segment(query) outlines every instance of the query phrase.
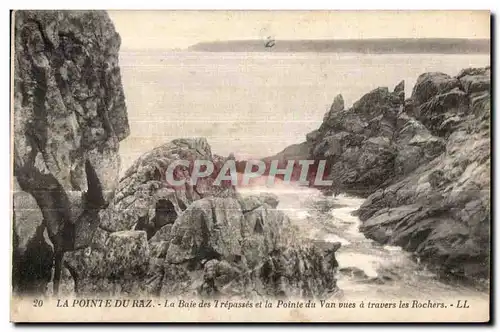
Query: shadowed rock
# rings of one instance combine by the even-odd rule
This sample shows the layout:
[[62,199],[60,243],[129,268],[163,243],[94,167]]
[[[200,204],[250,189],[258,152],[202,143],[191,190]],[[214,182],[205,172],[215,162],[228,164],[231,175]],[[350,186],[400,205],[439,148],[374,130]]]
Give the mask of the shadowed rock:
[[172,185],[166,178],[167,168],[178,159],[188,161],[201,160],[214,161],[208,142],[203,137],[195,139],[177,139],[156,148],[144,154],[126,171],[124,176],[120,181],[116,195],[108,208],[101,213],[101,227],[109,231],[116,231],[129,230],[133,228],[137,230],[147,230],[149,239],[167,223],[171,224],[191,203],[203,197],[218,196],[233,196],[234,192],[231,185],[224,184],[219,186],[212,185],[217,174],[215,169],[211,177],[200,178],[195,185],[191,178],[192,166],[175,166],[175,179],[186,181],[183,185]]
[[[30,220],[40,226],[40,235],[46,229],[56,255],[56,279],[60,273],[61,252],[87,246],[98,223],[98,212],[112,199],[118,180],[119,163],[118,142],[129,135],[129,129],[118,63],[120,40],[107,13],[96,11],[17,11],[15,15],[14,60],[14,174],[21,190],[29,194],[35,199],[43,218]],[[17,234],[19,242],[14,243],[14,250],[17,254],[13,268],[21,274],[32,269],[31,262],[27,257],[35,257],[38,252],[45,252],[42,238],[23,233]],[[40,260],[44,270],[51,270],[53,258],[47,253],[46,258]],[[14,288],[21,292],[28,287],[22,280],[18,280],[16,274],[13,280]],[[27,237],[42,246],[30,246],[31,252],[16,247],[29,241]],[[45,280],[43,276],[36,273],[31,276],[36,279]],[[19,220],[16,216],[14,223],[15,230]]]
[[[490,166],[490,113],[489,68],[464,69],[457,77],[436,73],[421,74],[412,96],[413,105],[417,105],[414,111],[422,120],[421,124],[428,124],[431,132],[453,117],[454,126],[449,126],[443,134],[447,139],[433,139],[425,127],[409,118],[399,134],[401,142],[407,145],[415,145],[418,141],[427,162],[419,163],[419,167],[411,167],[409,162],[423,157],[420,153],[407,158],[408,164],[401,160],[400,167],[406,169],[407,176],[369,196],[360,209],[359,216],[363,222],[361,230],[365,235],[382,243],[401,246],[405,249],[416,253],[425,262],[442,275],[478,281],[489,276],[490,238]],[[412,152],[406,148],[407,154]],[[452,100],[459,100],[458,104]]]
[[322,188],[326,194],[344,192],[368,197],[357,213],[363,222],[361,230],[368,237],[385,244],[397,245],[415,253],[425,263],[442,275],[477,280],[488,277],[490,218],[490,125],[491,119],[490,98],[490,67],[464,69],[455,78],[443,73],[425,73],[419,76],[409,99],[404,100],[404,81],[400,82],[391,94],[387,88],[378,88],[365,95],[348,110],[343,110],[334,103],[318,129],[308,134],[304,146],[309,146],[310,157],[316,160],[327,160],[327,178],[333,180],[333,188]]

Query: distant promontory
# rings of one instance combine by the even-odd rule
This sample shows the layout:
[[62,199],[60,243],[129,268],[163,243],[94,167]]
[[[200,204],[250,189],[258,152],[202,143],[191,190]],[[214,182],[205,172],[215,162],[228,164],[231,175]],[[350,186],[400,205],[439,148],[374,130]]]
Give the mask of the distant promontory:
[[205,42],[200,42],[189,47],[187,51],[224,52],[320,52],[343,53],[370,53],[381,54],[400,53],[409,53],[416,54],[420,53],[449,54],[490,54],[490,39],[357,39],[329,40],[281,40],[269,38],[261,40],[236,40]]

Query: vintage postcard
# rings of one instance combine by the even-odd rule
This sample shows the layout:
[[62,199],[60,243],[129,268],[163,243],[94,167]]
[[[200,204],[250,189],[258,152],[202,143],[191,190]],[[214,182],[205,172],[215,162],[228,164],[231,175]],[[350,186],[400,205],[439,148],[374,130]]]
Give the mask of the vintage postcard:
[[41,11],[12,11],[11,78],[12,213],[11,320],[15,322],[486,322],[490,320],[491,127],[490,12],[482,11]]

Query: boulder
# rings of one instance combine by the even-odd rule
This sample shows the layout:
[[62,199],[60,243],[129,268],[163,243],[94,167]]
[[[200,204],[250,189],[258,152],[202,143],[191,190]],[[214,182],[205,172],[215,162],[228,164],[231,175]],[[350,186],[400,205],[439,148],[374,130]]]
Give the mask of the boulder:
[[419,76],[415,85],[412,92],[411,98],[415,101],[417,106],[421,105],[429,101],[434,96],[446,93],[455,88],[459,87],[459,80],[446,74],[437,72],[428,72],[430,73],[425,73]]
[[194,264],[203,260],[222,257],[231,257],[242,256],[241,245],[241,233],[242,213],[240,205],[236,199],[213,198],[207,198],[193,202],[183,214],[178,219],[171,230],[172,238],[166,257],[167,262],[174,264],[190,261]]
[[122,287],[124,284],[131,288],[133,282],[137,283],[139,276],[143,275],[148,271],[150,252],[145,231],[125,231],[110,233],[102,229],[98,228],[89,247],[64,254],[64,264],[73,275],[75,286],[75,293],[80,294],[111,294],[116,291],[116,287]]
[[261,192],[258,196],[254,195],[243,196],[239,195],[237,197],[241,207],[243,213],[249,212],[254,210],[260,207],[264,204],[268,205],[272,208],[276,208],[279,203],[279,199],[275,194],[266,192]]
[[266,203],[249,210],[243,210],[239,201],[232,198],[204,198],[193,203],[177,220],[171,230],[172,237],[165,259],[165,274],[160,294],[166,296],[195,294],[208,297],[224,296],[259,297],[265,296],[306,297],[326,296],[336,291],[335,271],[338,265],[334,254],[340,244],[304,242],[283,212]]
[[339,273],[348,277],[353,278],[359,280],[365,280],[369,279],[368,275],[361,269],[353,266],[351,267],[344,267],[339,269]]

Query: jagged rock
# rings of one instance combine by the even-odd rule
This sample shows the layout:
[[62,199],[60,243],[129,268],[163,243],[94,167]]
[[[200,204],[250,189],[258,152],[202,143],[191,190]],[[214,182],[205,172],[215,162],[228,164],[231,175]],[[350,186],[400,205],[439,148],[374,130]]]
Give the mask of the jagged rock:
[[312,297],[328,295],[337,290],[334,275],[337,265],[334,254],[340,244],[320,243],[306,243],[300,240],[297,231],[283,213],[265,202],[260,202],[260,206],[244,211],[236,198],[205,198],[195,202],[178,218],[171,231],[172,236],[165,260],[165,276],[160,294],[167,296],[177,295],[228,296],[288,296]]
[[368,237],[383,243],[402,246],[406,250],[415,252],[424,262],[444,273],[469,278],[486,277],[488,272],[489,247],[490,127],[491,116],[490,87],[490,67],[465,69],[456,78],[440,73],[425,73],[419,77],[410,98],[404,101],[404,82],[399,83],[391,94],[387,88],[378,88],[365,95],[348,110],[338,110],[328,113],[319,129],[308,134],[307,141],[311,145],[310,154],[314,160],[327,160],[327,179],[333,180],[333,187],[324,189],[326,193],[342,191],[368,197],[357,213],[363,222],[361,229]]
[[171,232],[173,237],[167,252],[166,260],[170,263],[177,264],[188,261],[208,259],[223,257],[229,257],[242,256],[241,245],[241,232],[242,214],[240,205],[236,199],[210,198],[194,201],[183,214],[179,218],[174,225]]
[[468,110],[469,101],[466,93],[457,88],[454,89],[430,98],[427,102],[419,106],[415,116],[417,120],[421,121],[431,132],[433,134],[439,136],[446,136],[457,128],[457,125],[461,122],[461,118],[467,114]]
[[[118,61],[120,40],[107,13],[99,11],[17,11],[15,15],[14,96],[14,154],[14,175],[23,191],[33,196],[42,214],[49,238],[57,252],[84,247],[88,244],[99,222],[98,211],[109,203],[118,182],[119,165],[118,142],[128,136],[129,129]],[[33,251],[27,252],[16,258],[14,269],[19,272],[15,277],[29,273],[34,277],[38,274],[29,272],[32,268],[50,270],[53,263],[44,241],[39,241],[40,245],[31,247]],[[48,253],[38,264],[44,265],[35,268],[29,256],[38,251]],[[16,247],[19,243],[26,243],[27,238],[18,238],[14,250],[19,253]],[[35,224],[40,225],[41,219],[31,219]]]
[[115,198],[107,209],[101,213],[101,227],[111,231],[130,230],[134,225],[137,230],[143,229],[147,231],[149,238],[165,225],[173,223],[177,217],[193,202],[203,197],[222,195],[227,188],[229,197],[234,193],[231,186],[213,186],[214,176],[218,173],[214,170],[213,177],[199,178],[196,184],[192,183],[190,167],[178,165],[175,169],[175,180],[186,180],[183,185],[174,185],[166,179],[167,170],[170,165],[177,160],[185,160],[189,161],[200,160],[212,161],[212,154],[208,142],[203,137],[195,139],[177,139],[156,148],[144,154],[127,170],[124,176],[120,181]]
[[[335,272],[337,265],[334,253],[339,248],[337,244],[311,245],[300,240],[298,233],[284,213],[276,209],[279,202],[275,195],[268,193],[245,197],[234,193],[229,197],[213,197],[209,191],[207,197],[187,202],[188,206],[180,210],[173,223],[169,219],[147,240],[148,232],[132,230],[109,232],[109,228],[99,227],[89,247],[65,255],[64,264],[70,271],[74,271],[75,289],[76,294],[149,294],[159,296],[254,296],[326,296],[336,291]],[[174,141],[170,146],[187,155],[186,146],[194,141]],[[152,198],[163,190],[161,197],[166,198],[165,187],[152,194]],[[168,188],[168,195],[176,196],[175,188]],[[124,202],[126,198],[121,190],[117,196]],[[300,270],[307,274],[310,280],[301,277]],[[139,222],[131,226],[137,229],[141,226]],[[132,199],[128,203],[134,202],[135,196],[129,195]],[[157,155],[151,160],[162,160]],[[210,151],[207,144],[203,149]],[[151,164],[144,161],[145,167]],[[131,176],[126,174],[124,179]]]
[[344,110],[345,106],[344,105],[344,100],[341,94],[339,94],[335,97],[330,109],[330,112],[335,112]]
[[396,155],[396,149],[392,141],[397,129],[397,117],[402,107],[402,101],[399,95],[401,85],[392,93],[386,88],[378,88],[365,95],[348,110],[337,110],[328,116],[313,137],[309,135],[308,140],[312,142],[311,156],[316,160],[327,160],[329,166],[327,179],[335,181],[333,186],[337,191],[341,190],[362,195],[370,194],[394,173],[394,162]]
[[403,79],[402,81],[398,83],[395,87],[393,91],[395,93],[404,93],[405,91],[405,82]]
[[360,280],[365,280],[369,279],[368,275],[361,269],[356,267],[344,267],[339,269],[339,273],[347,276],[353,278]]
[[342,111],[345,109],[344,100],[341,94],[338,94],[334,99],[329,111],[325,113],[323,120],[324,121],[326,121],[337,112]]
[[432,72],[430,73],[425,73],[419,76],[415,85],[413,89],[411,98],[415,101],[417,106],[427,102],[434,96],[446,93],[459,86],[459,80],[446,74],[437,72]]
[[404,103],[405,95],[405,82],[403,79],[401,82],[397,84],[393,91],[393,93],[397,94],[399,97],[402,104]]
[[[391,185],[370,195],[360,209],[358,214],[363,223],[360,229],[366,236],[382,243],[401,246],[406,250],[414,252],[426,263],[444,275],[476,280],[487,277],[489,273],[490,241],[490,143],[489,115],[490,111],[489,78],[489,69],[469,69],[462,71],[456,78],[434,73],[420,76],[428,87],[415,88],[413,99],[418,103],[419,99],[428,99],[417,107],[425,107],[427,112],[420,112],[422,123],[407,119],[406,125],[399,133],[400,143],[409,144],[416,141],[427,145],[432,138],[421,125],[426,123],[435,128],[435,114],[442,114],[443,108],[454,109],[451,100],[460,99],[460,112],[455,112],[455,124],[448,128],[445,141],[432,148],[428,146],[421,150],[427,152],[436,148],[435,153],[431,153],[425,162]],[[461,81],[478,82],[474,89]],[[462,86],[454,87],[458,79],[462,82]],[[444,152],[439,154],[444,143]]]
[[397,153],[395,161],[395,175],[398,176],[408,174],[420,166],[427,163],[441,154],[445,149],[445,144],[443,139],[432,135],[424,125],[415,119],[403,113],[398,119],[399,123],[398,128],[401,128],[395,138],[397,149]]

